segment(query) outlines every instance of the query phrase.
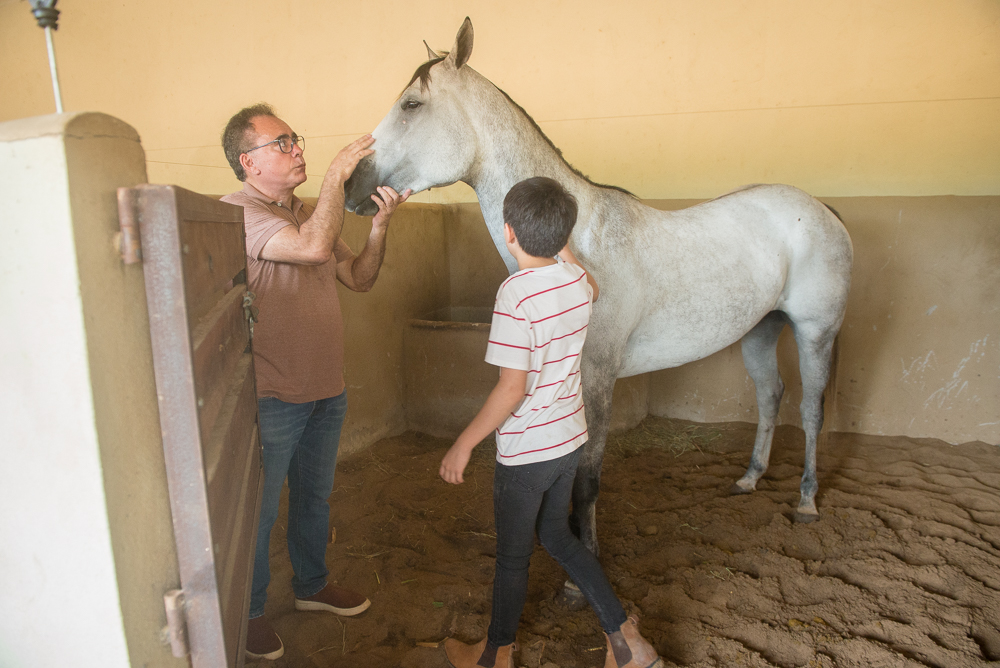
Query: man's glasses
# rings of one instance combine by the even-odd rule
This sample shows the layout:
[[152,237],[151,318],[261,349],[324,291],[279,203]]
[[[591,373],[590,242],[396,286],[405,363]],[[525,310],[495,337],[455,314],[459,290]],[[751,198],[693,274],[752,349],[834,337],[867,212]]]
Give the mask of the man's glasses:
[[304,151],[305,138],[300,135],[283,135],[273,140],[244,152],[247,153],[272,144],[277,143],[281,152],[286,154],[292,151],[293,146],[297,146]]

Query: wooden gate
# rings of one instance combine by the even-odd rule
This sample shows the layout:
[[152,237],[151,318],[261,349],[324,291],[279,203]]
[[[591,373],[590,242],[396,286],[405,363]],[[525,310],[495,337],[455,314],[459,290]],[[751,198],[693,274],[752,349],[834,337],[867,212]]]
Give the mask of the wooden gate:
[[172,645],[176,657],[189,653],[193,667],[242,666],[262,478],[254,372],[250,347],[252,295],[247,291],[243,209],[173,186],[144,185],[118,190],[124,259],[143,262],[161,427],[182,588],[165,596]]

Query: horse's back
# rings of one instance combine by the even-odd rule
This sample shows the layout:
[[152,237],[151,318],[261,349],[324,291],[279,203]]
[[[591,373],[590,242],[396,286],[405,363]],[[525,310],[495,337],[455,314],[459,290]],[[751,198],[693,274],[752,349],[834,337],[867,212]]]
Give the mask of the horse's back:
[[853,248],[849,235],[838,214],[811,195],[791,186],[781,185],[755,186],[733,196],[742,195],[757,202],[758,206],[769,212],[765,222],[778,234],[787,250],[787,272],[781,297],[774,308],[785,312],[798,327],[809,322],[821,328],[839,327],[846,304],[853,261]]
[[842,317],[850,269],[850,240],[842,224],[822,203],[792,186],[751,186],[686,209],[664,212],[645,207],[632,209],[634,220],[617,225],[616,236],[630,229],[632,254],[606,253],[600,268],[603,294],[622,304],[618,313],[594,311],[603,329],[627,328],[618,336],[627,336],[622,376],[676,366],[707,356],[737,341],[771,311],[784,310],[790,317],[837,321]]

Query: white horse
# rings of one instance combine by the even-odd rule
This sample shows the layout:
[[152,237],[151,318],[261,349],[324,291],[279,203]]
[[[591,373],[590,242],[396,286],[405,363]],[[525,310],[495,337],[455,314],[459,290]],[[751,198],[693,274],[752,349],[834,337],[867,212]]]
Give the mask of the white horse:
[[517,268],[504,243],[502,202],[510,187],[527,177],[548,176],[562,183],[579,201],[579,215],[571,240],[572,250],[600,284],[601,298],[594,308],[582,363],[589,438],[581,458],[573,494],[573,521],[587,547],[598,553],[595,512],[615,379],[677,366],[701,359],[742,339],[743,360],[756,389],[760,423],[747,473],[734,485],[733,492],[751,493],[766,469],[783,387],[775,350],[781,330],[790,323],[798,346],[803,392],[800,408],[806,439],[806,455],[796,519],[805,523],[817,519],[816,445],[823,418],[823,393],[829,378],[832,346],[844,317],[854,250],[847,232],[832,210],[802,191],[787,185],[752,185],[679,212],[664,212],[645,206],[627,191],[594,183],[569,165],[530,117],[502,91],[467,65],[473,46],[472,22],[466,17],[451,53],[438,54],[427,47],[430,60],[419,67],[396,103],[373,132],[377,152],[361,162],[346,186],[346,208],[365,216],[375,214],[370,196],[379,184],[417,192],[462,181],[474,188],[493,241],[511,273]]

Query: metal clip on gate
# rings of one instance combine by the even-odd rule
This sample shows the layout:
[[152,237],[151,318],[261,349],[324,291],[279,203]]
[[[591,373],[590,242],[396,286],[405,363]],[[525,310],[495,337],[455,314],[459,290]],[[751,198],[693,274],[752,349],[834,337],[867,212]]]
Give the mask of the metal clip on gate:
[[259,312],[259,308],[252,306],[255,296],[256,295],[252,292],[248,290],[244,293],[243,303],[244,313],[249,325],[249,336],[252,340],[254,329],[254,324],[257,320]]

